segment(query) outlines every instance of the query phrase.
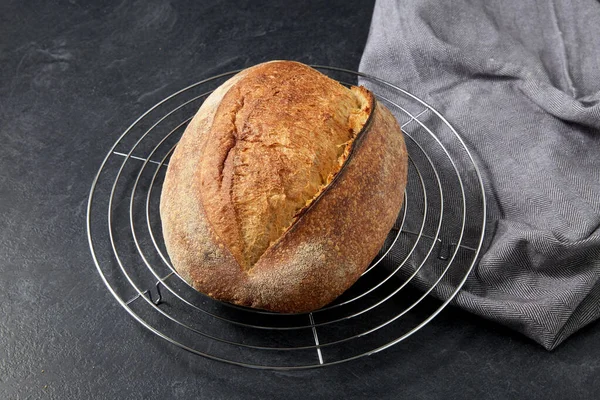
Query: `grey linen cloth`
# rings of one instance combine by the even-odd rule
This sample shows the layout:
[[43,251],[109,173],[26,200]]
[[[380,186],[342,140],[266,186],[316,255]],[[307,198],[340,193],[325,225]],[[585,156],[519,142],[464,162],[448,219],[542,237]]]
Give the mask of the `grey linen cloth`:
[[387,80],[421,97],[435,107],[453,124],[481,165],[488,198],[491,240],[455,303],[466,310],[508,326],[530,337],[548,349],[554,348],[577,330],[600,316],[600,2],[593,0],[556,1],[548,0],[504,1],[458,0],[447,2],[435,0],[409,1],[380,0],[376,3],[368,40],[360,66],[361,71]]

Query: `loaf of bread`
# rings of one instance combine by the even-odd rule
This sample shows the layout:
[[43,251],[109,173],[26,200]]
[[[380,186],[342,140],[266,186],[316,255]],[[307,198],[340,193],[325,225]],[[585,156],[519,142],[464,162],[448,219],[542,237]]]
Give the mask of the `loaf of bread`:
[[208,97],[185,131],[169,163],[162,191],[160,209],[164,239],[173,267],[195,289],[216,299],[240,305],[280,312],[304,312],[321,308],[335,299],[354,283],[378,253],[400,210],[407,177],[407,155],[402,133],[393,115],[363,87],[347,88],[306,65],[288,61],[272,61],[248,68],[228,80]]

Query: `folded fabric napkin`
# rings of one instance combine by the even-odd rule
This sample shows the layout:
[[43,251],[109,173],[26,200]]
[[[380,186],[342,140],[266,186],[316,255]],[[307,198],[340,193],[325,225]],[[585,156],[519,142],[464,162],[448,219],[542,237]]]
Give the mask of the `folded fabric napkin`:
[[461,0],[442,2],[434,0],[406,1],[382,0],[376,3],[369,36],[360,67],[361,71],[387,80],[423,98],[439,110],[457,130],[481,164],[489,206],[491,240],[455,302],[460,307],[519,331],[551,350],[576,331],[600,316],[600,3],[594,0],[563,2],[549,0],[503,1]]

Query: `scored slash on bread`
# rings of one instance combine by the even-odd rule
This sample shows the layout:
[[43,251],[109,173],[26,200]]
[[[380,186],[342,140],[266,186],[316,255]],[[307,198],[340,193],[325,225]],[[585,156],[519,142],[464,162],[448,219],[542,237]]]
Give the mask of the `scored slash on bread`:
[[187,128],[170,161],[162,191],[160,208],[165,242],[174,268],[194,288],[216,299],[241,305],[282,312],[301,312],[314,310],[331,302],[355,282],[380,249],[401,208],[407,173],[407,153],[400,129],[393,115],[363,87],[347,88],[310,67],[295,62],[275,61],[258,65],[238,73],[209,96]]

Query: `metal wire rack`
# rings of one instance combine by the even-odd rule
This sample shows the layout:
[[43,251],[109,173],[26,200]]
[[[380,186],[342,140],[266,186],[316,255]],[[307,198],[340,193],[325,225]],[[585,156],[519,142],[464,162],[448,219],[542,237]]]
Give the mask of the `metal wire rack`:
[[[87,212],[87,233],[92,257],[103,282],[121,306],[142,325],[165,340],[195,354],[241,366],[266,369],[302,369],[337,364],[376,353],[405,340],[430,322],[459,292],[476,262],[483,242],[486,218],[486,201],[481,175],[472,156],[456,131],[440,113],[421,99],[392,84],[368,75],[340,68],[313,66],[322,72],[347,85],[359,83],[368,87],[395,115],[402,127],[409,152],[409,181],[404,194],[404,206],[380,253],[356,284],[333,303],[317,311],[300,314],[280,314],[241,307],[215,301],[195,291],[173,269],[167,257],[162,238],[158,211],[160,190],[169,158],[186,126],[203,101],[213,90],[238,71],[217,75],[189,86],[162,100],[139,117],[116,141],[104,159],[91,187]],[[446,300],[434,301],[431,294]]]

